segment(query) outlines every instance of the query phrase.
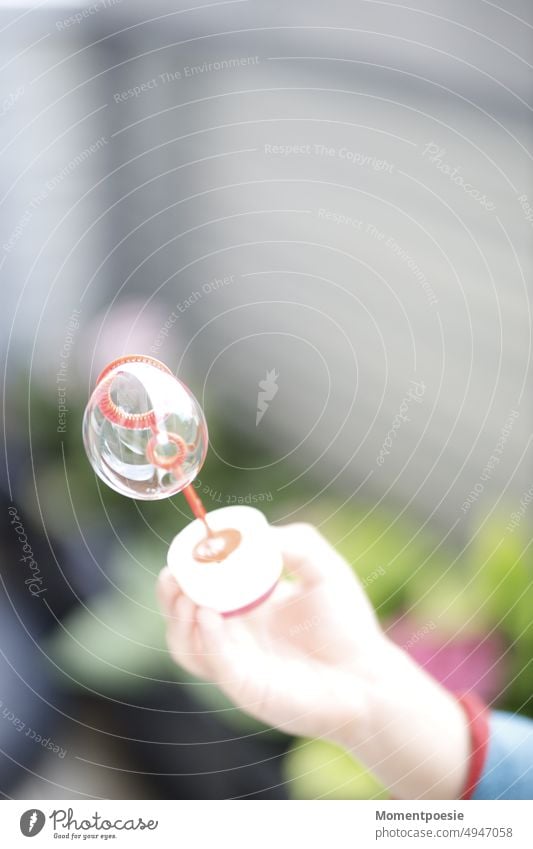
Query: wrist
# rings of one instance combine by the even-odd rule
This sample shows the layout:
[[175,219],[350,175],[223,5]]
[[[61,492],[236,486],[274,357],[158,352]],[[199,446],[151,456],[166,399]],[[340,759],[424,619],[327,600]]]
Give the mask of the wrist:
[[455,698],[425,672],[402,650],[383,635],[372,652],[372,663],[364,675],[353,681],[359,699],[352,722],[347,719],[336,740],[367,766],[377,776],[396,798],[459,798],[466,780],[469,756],[469,739],[468,724],[463,710]]
[[385,689],[388,678],[387,671],[394,662],[394,645],[380,632],[376,640],[366,647],[364,655],[354,664],[350,664],[340,672],[335,686],[337,697],[333,703],[340,706],[332,724],[332,731],[328,736],[332,741],[350,751],[358,750],[373,732],[376,708],[381,700],[379,694]]

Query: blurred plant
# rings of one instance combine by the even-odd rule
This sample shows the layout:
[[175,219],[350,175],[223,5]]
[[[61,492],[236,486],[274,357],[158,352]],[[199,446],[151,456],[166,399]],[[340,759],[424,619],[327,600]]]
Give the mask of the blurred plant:
[[533,696],[531,687],[533,655],[533,576],[530,551],[531,542],[524,528],[511,533],[506,530],[507,517],[501,516],[492,518],[479,527],[472,537],[470,552],[472,579],[471,589],[474,603],[487,612],[493,628],[503,635],[507,642],[506,657],[508,668],[507,685],[498,701],[499,706],[510,710],[533,714]]
[[294,742],[285,759],[284,774],[291,797],[298,799],[379,799],[387,798],[388,794],[375,778],[357,761],[344,751],[333,744],[322,740],[311,740],[301,739]]

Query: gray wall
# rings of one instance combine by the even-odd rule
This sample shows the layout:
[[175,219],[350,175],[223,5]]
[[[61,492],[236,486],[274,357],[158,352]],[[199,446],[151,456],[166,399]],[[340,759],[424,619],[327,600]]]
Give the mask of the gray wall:
[[[8,94],[24,84],[25,92],[3,118],[8,146],[2,154],[2,244],[46,181],[101,135],[107,143],[68,175],[39,208],[2,264],[4,332],[14,326],[10,357],[27,365],[35,338],[34,374],[52,386],[67,318],[83,296],[77,370],[70,391],[86,392],[95,337],[102,330],[105,350],[142,347],[170,363],[204,398],[207,414],[216,408],[230,424],[267,444],[282,488],[301,475],[318,496],[330,487],[374,501],[384,497],[464,534],[477,510],[485,514],[505,489],[505,516],[530,485],[530,226],[518,197],[526,193],[533,207],[531,180],[531,6],[527,3],[421,3],[419,12],[391,2],[252,2],[207,8],[202,4],[117,4],[63,30],[57,24],[73,12],[64,8],[18,21],[0,35],[9,66],[1,84]],[[278,372],[278,392],[256,430],[257,384],[271,368]],[[140,305],[126,339],[117,337],[116,315],[133,296]],[[186,67],[249,58],[237,68],[213,66],[191,76]],[[259,491],[261,472],[243,468],[243,478]],[[407,395],[413,380],[425,385],[420,403]],[[475,486],[480,494],[466,512],[460,507]],[[377,457],[396,420],[389,454]],[[512,411],[517,411],[510,434],[500,434]],[[301,150],[285,155],[269,146],[296,146]],[[452,179],[459,174],[476,198]],[[92,319],[113,302],[108,318]],[[432,162],[427,145],[442,151]]]

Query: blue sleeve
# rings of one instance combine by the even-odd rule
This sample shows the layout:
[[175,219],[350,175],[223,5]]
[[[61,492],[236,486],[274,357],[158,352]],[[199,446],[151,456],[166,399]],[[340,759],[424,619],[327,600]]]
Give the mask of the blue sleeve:
[[475,800],[493,800],[497,799],[526,800],[533,799],[533,721],[517,715],[492,710],[489,717],[490,735],[486,762],[478,784],[471,798]]

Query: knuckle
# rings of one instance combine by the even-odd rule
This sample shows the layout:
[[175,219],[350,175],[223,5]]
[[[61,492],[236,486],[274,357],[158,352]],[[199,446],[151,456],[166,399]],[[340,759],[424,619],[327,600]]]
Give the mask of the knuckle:
[[311,543],[316,543],[318,539],[324,539],[316,527],[316,526],[308,522],[297,522],[290,526],[294,532],[301,536],[302,538]]

